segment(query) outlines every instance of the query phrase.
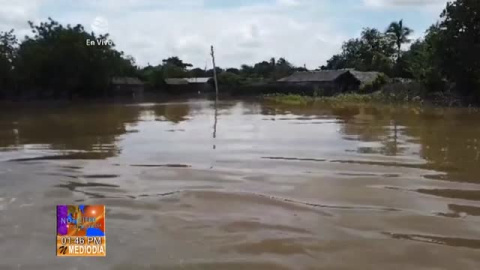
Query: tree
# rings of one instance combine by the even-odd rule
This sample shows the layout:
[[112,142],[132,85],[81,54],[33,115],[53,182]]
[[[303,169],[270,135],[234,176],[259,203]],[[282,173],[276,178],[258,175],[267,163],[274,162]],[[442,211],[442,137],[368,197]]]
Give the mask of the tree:
[[240,75],[240,71],[241,72],[239,69],[235,68],[228,68],[227,67],[226,72],[234,73],[232,74]]
[[161,68],[163,75],[164,78],[182,78],[189,77],[189,73],[187,69],[188,67],[192,67],[193,65],[192,64],[183,62],[184,61],[179,58],[180,57],[175,56],[162,60],[163,64]]
[[14,30],[11,30],[7,32],[0,32],[0,98],[2,95],[2,89],[13,87],[14,81],[14,62],[16,58],[18,41],[14,34]]
[[0,32],[0,57],[7,60],[12,63],[13,63],[14,58],[16,53],[16,49],[18,44],[18,40],[14,34],[14,30],[13,29],[7,32]]
[[360,53],[363,61],[365,71],[381,71],[386,73],[390,73],[393,65],[391,59],[394,53],[393,44],[390,38],[376,29],[369,28],[365,28],[363,32],[362,31],[361,41],[364,45],[361,49]]
[[243,66],[242,64],[240,71],[242,75],[242,76],[246,77],[253,76],[254,74],[254,70],[252,66],[244,64]]
[[[212,77],[214,76],[214,72],[213,69],[209,69],[206,73],[207,78],[208,77]],[[225,70],[217,66],[215,72],[216,70],[216,74],[218,75],[224,72]]]
[[343,43],[341,53],[333,56],[331,59],[327,60],[327,65],[321,68],[326,69],[339,69],[352,68],[361,71],[381,71],[388,74],[391,73],[393,64],[391,59],[394,52],[393,43],[387,36],[376,29],[372,28],[365,28],[362,32],[360,38],[351,39]]
[[440,67],[440,61],[442,57],[439,53],[439,33],[440,29],[438,25],[433,25],[427,30],[425,38],[415,41],[411,46],[409,50],[404,53],[398,61],[402,66],[403,70],[399,71],[410,77],[414,78],[419,81],[424,83],[429,91],[434,92],[441,91],[444,89],[443,80]]
[[270,60],[270,65],[274,67],[276,64],[276,60],[273,56]]
[[392,22],[386,31],[386,34],[392,36],[394,40],[397,47],[397,60],[400,59],[401,55],[401,48],[403,44],[410,43],[412,39],[409,39],[409,37],[413,32],[413,30],[403,25],[403,20],[398,21],[400,22]]
[[223,72],[218,75],[218,82],[220,85],[229,86],[240,86],[243,82],[244,81],[242,77],[236,74],[229,72]]
[[146,82],[149,86],[155,89],[159,88],[165,84],[165,79],[163,67],[160,65],[154,67],[149,65],[141,70],[140,71],[140,78]]
[[178,67],[185,70],[189,67],[190,67],[194,66],[192,64],[183,62],[181,59],[176,56],[172,57],[170,57],[166,59],[162,60],[163,64],[166,65],[171,65],[177,67]]
[[290,75],[294,72],[294,66],[284,58],[283,57],[278,59],[275,64],[273,75],[272,75],[274,80],[277,80]]
[[[113,76],[119,76],[132,75],[136,73],[133,58],[124,56],[122,52],[115,50],[115,44],[109,38],[108,34],[97,36],[93,33],[87,33],[82,25],[70,26],[64,26],[50,18],[47,22],[43,22],[38,25],[29,22],[34,37],[26,37],[19,47],[16,64],[16,71],[24,89],[39,89],[38,95],[47,94],[57,96],[69,95],[94,96],[104,95]],[[102,40],[102,44],[86,45],[87,40],[93,41]]]
[[367,50],[373,52],[377,52],[381,50],[382,48],[382,40],[384,37],[382,33],[376,29],[374,28],[364,28],[361,34],[361,40],[360,40],[363,44],[367,46]]
[[466,97],[472,99],[469,101],[480,102],[480,1],[476,0],[458,0],[453,2],[449,2],[441,15],[442,20],[439,25],[438,54],[441,55],[441,68],[445,76],[456,84],[456,88]]
[[255,74],[264,79],[267,78],[269,78],[271,74],[274,70],[274,64],[275,60],[273,58],[269,61],[264,61],[257,63],[253,66],[253,70]]
[[184,68],[174,65],[168,64],[166,64],[160,67],[161,70],[164,78],[184,78],[189,76],[188,71]]
[[205,77],[207,76],[207,72],[203,69],[199,68],[195,68],[191,70],[190,71],[189,73],[191,77]]
[[342,54],[338,54],[333,56],[328,60],[327,61],[327,65],[321,66],[320,69],[323,70],[332,70],[343,69],[347,67],[347,62],[346,57]]

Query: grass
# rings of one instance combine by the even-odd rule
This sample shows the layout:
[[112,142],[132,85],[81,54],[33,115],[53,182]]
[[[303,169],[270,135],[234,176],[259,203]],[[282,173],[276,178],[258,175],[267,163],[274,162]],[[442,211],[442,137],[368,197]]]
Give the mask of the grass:
[[314,97],[290,94],[285,95],[281,94],[268,95],[264,96],[264,99],[273,102],[288,105],[304,105],[318,103],[322,102],[335,103],[358,103],[363,104],[368,103],[395,104],[403,104],[420,105],[423,101],[419,98],[414,97],[414,98],[405,97],[404,95],[394,95],[378,91],[370,94],[347,93],[329,97]]
[[288,95],[278,94],[275,94],[271,95],[265,95],[263,99],[277,103],[279,103],[289,105],[305,105],[309,103],[314,102],[314,98],[306,96],[289,94]]
[[344,102],[363,103],[379,102],[383,101],[383,99],[382,95],[376,93],[374,94],[364,94],[351,93],[347,94],[342,94],[330,97],[320,97],[315,100],[317,101],[338,102]]

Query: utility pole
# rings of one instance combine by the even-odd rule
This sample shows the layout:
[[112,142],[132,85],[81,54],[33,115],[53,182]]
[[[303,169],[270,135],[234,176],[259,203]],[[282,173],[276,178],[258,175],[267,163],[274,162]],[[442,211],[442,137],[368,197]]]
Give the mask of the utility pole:
[[214,48],[215,47],[211,46],[211,52],[213,67],[214,78],[216,94],[216,100],[218,100],[218,96],[219,92],[218,88],[218,84],[216,70],[215,57],[214,52]]
[[[217,76],[216,71],[216,67],[214,49],[213,44],[211,47],[211,53],[213,66],[214,80],[215,84],[216,96],[214,106],[214,120],[213,135],[213,139],[215,140],[217,136],[217,132],[218,114],[218,93],[219,95]],[[216,144],[214,144],[213,147],[214,150],[216,150]]]

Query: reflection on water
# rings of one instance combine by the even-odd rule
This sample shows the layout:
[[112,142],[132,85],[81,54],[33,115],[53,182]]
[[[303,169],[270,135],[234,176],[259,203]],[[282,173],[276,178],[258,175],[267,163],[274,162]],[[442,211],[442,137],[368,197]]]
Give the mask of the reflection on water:
[[0,109],[0,269],[65,269],[67,262],[54,259],[51,225],[56,203],[107,204],[109,252],[106,260],[76,260],[74,265],[99,269],[158,269],[169,268],[214,269],[369,269],[373,268],[428,269],[477,269],[480,264],[480,136],[479,113],[465,109],[415,108],[337,104],[318,104],[314,106],[291,106],[249,101],[190,101],[143,104],[38,105],[4,104]]

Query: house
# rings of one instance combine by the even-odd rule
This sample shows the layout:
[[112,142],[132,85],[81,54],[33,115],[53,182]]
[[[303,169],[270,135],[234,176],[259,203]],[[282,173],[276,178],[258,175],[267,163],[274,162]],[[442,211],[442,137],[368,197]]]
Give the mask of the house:
[[170,86],[181,85],[187,85],[189,84],[187,80],[182,78],[168,78],[166,79],[165,80],[165,84]]
[[197,78],[185,78],[185,80],[187,80],[189,84],[206,84],[214,82],[212,77],[199,77]]
[[111,84],[112,91],[114,96],[122,96],[139,97],[143,96],[144,90],[144,83],[140,80],[138,78],[130,77],[116,77],[112,79]]
[[304,72],[297,72],[290,76],[281,79],[277,81],[277,85],[285,87],[301,88],[306,89],[313,89],[314,92],[321,92],[326,95],[360,90],[364,86],[374,81],[382,74],[378,72],[363,72],[345,69],[346,70],[328,70]]
[[368,72],[362,72],[353,70],[349,70],[349,74],[350,72],[358,81],[360,83],[359,87],[360,89],[367,85],[372,83],[377,80],[380,76],[383,76],[383,73],[379,72],[372,71]]
[[167,90],[173,93],[206,93],[214,91],[213,81],[213,77],[199,77],[197,78],[171,78],[165,79],[165,83],[167,87]]
[[210,77],[199,77],[197,78],[169,78],[165,79],[165,83],[168,85],[197,85],[208,84],[212,82],[214,78]]

